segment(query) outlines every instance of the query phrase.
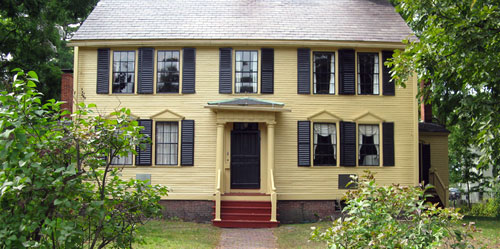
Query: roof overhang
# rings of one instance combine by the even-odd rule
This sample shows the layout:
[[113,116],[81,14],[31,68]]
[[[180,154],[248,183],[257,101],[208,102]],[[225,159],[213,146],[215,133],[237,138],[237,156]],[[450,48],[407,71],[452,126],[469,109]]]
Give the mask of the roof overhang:
[[132,39],[128,40],[112,39],[107,40],[72,40],[67,44],[68,46],[89,47],[133,47],[152,46],[156,47],[161,46],[240,46],[260,46],[303,47],[327,47],[350,48],[368,48],[391,49],[403,49],[407,46],[401,42],[388,42],[366,41],[341,41],[319,40],[283,40],[235,39]]

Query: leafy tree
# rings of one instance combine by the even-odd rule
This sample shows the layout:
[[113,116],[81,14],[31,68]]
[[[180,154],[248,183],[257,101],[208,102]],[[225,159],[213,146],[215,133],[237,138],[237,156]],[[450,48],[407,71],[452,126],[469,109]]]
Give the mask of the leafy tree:
[[453,225],[463,217],[454,209],[443,209],[424,201],[424,189],[417,187],[408,187],[396,185],[384,186],[378,186],[372,173],[366,171],[367,175],[360,179],[357,189],[348,191],[344,197],[346,204],[342,212],[345,216],[334,221],[332,226],[323,231],[316,229],[312,232],[311,239],[326,242],[329,248],[337,248],[341,249],[352,248],[443,248],[449,247],[454,248],[468,248],[470,235],[469,230],[454,229]]
[[27,75],[18,70],[13,83],[13,91],[9,93],[5,91],[0,94],[0,182],[0,248],[18,248],[29,247],[52,248],[102,248],[108,244],[120,248],[128,248],[136,239],[134,235],[137,225],[160,215],[161,207],[159,203],[161,195],[166,195],[166,187],[152,186],[145,182],[133,179],[124,180],[119,177],[120,169],[112,166],[111,161],[118,156],[124,156],[135,152],[135,147],[146,141],[139,133],[140,129],[136,121],[130,120],[130,111],[125,109],[112,113],[114,120],[105,119],[93,113],[93,106],[81,104],[79,110],[68,118],[68,112],[59,110],[61,103],[51,100],[42,105],[41,94],[35,89],[38,76],[30,71]]
[[[397,9],[419,40],[410,39],[404,51],[396,51],[393,62],[393,78],[401,85],[415,71],[420,79],[431,83],[421,91],[432,104],[439,123],[452,127],[459,123],[461,128],[468,127],[473,133],[471,143],[478,147],[481,153],[478,168],[493,166],[495,176],[500,174],[500,114],[500,42],[500,9],[498,0],[442,0],[438,1],[430,0],[394,0]],[[453,129],[456,136],[469,134],[463,132],[459,129]]]
[[8,77],[13,68],[26,68],[36,71],[42,75],[38,88],[44,95],[44,101],[53,98],[57,99],[60,93],[61,69],[67,69],[72,68],[73,58],[72,48],[66,46],[66,40],[90,12],[98,0],[30,0],[26,1],[14,0],[0,0],[0,83],[0,87],[5,88],[9,86]]

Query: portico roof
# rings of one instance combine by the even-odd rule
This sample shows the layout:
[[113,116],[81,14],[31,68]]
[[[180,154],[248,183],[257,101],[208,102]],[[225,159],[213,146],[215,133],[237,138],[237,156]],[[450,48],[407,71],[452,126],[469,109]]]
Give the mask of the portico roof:
[[251,111],[286,112],[290,112],[291,110],[283,108],[284,107],[284,103],[266,100],[247,97],[238,98],[230,99],[215,101],[208,102],[205,107],[214,110],[234,110]]

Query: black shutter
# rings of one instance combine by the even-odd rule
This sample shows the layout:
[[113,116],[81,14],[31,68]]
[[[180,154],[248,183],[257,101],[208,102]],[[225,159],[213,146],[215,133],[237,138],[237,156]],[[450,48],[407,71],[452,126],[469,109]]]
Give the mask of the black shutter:
[[383,125],[383,166],[394,166],[395,164],[394,140],[394,123],[392,122],[384,122]]
[[297,51],[297,63],[298,69],[297,67],[298,73],[298,94],[310,94],[310,90],[311,86],[310,81],[311,76],[310,69],[310,49],[308,48],[299,48]]
[[109,79],[110,49],[108,48],[101,48],[103,49],[98,49],[97,62],[97,94],[108,94],[109,92]]
[[139,48],[138,55],[138,93],[143,94],[153,94],[154,64],[154,48]]
[[352,122],[340,122],[340,166],[356,166],[356,123]]
[[340,70],[339,79],[339,93],[342,94],[351,95],[355,94],[355,50],[345,49],[343,50],[339,50],[339,72]]
[[[394,82],[391,78],[390,71],[393,67],[388,67],[383,64],[382,79],[383,77],[383,95],[395,96],[395,86]],[[394,51],[382,51],[382,60],[384,64],[389,58],[392,58],[393,52]]]
[[[135,164],[139,166],[148,166],[152,165],[152,146],[151,142],[147,142],[142,145],[146,147],[145,148],[141,150],[139,146],[136,147],[137,154],[136,156],[136,160]],[[138,120],[138,125],[145,127],[139,132],[152,140],[152,120]]]
[[273,94],[274,90],[274,49],[270,48],[262,48],[261,51],[262,52],[261,57],[261,93],[272,94]]
[[298,166],[310,166],[311,157],[310,154],[311,154],[310,147],[310,121],[298,121],[298,131],[297,129],[298,137]]
[[194,120],[182,120],[181,137],[181,166],[193,166],[194,164]]
[[219,76],[219,93],[226,94],[231,94],[232,92],[232,48],[220,48],[220,53]]
[[195,93],[195,79],[196,49],[194,48],[184,48],[183,51],[182,82],[182,93]]

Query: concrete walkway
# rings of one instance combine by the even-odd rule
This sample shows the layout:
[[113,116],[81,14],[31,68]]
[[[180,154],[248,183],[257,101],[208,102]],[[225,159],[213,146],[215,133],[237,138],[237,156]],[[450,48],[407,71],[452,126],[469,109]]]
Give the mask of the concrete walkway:
[[264,249],[271,248],[277,248],[277,240],[273,233],[273,230],[268,228],[255,229],[237,228],[222,228],[221,239],[218,247],[216,248],[223,249],[253,248],[252,249],[260,248]]

